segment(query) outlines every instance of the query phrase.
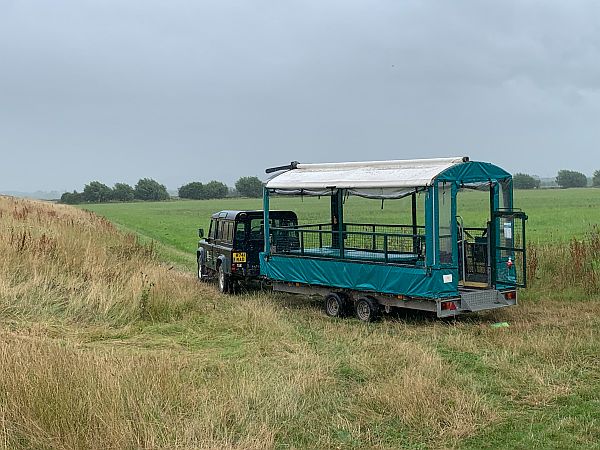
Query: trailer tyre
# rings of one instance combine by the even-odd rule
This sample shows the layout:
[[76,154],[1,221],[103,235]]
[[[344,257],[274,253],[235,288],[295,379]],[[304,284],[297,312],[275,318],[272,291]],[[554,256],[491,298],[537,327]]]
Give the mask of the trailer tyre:
[[347,311],[348,307],[347,300],[343,294],[333,293],[329,293],[325,298],[325,313],[330,317],[344,317],[347,315]]
[[381,313],[379,305],[375,300],[369,297],[362,297],[357,301],[355,305],[355,309],[356,315],[358,319],[364,322],[372,322],[376,321],[380,319]]
[[231,284],[229,275],[225,273],[223,268],[223,264],[220,264],[218,270],[218,287],[220,292],[225,294],[230,292],[230,286]]

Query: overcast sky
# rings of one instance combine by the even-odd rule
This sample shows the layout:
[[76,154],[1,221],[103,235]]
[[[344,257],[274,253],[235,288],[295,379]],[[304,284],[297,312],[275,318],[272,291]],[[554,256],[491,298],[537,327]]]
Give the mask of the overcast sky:
[[313,0],[161,0],[0,0],[0,189],[26,190],[80,190],[89,180],[135,182],[141,177],[154,177],[172,189],[188,181],[219,179],[231,185],[242,175],[264,176],[264,168],[296,160],[303,162],[394,159],[463,155],[497,164],[512,172],[523,171],[547,177],[566,167],[589,174],[600,167],[600,1],[541,1]]

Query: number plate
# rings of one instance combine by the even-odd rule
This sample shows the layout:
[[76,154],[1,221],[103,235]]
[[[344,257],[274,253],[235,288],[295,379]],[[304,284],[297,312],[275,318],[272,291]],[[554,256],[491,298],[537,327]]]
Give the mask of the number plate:
[[246,253],[233,253],[233,262],[236,263],[245,263],[246,261]]

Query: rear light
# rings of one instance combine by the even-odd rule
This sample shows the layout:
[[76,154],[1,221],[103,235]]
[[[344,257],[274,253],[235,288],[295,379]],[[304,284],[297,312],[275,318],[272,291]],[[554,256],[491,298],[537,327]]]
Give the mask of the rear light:
[[457,310],[457,308],[456,304],[452,301],[447,301],[449,302],[445,302],[441,303],[441,310]]
[[510,292],[506,292],[504,295],[506,299],[512,300],[516,299],[516,291],[508,291]]

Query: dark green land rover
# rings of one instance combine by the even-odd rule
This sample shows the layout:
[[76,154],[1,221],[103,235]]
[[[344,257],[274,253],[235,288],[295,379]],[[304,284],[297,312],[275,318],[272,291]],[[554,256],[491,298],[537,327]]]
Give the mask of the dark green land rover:
[[[259,253],[264,250],[264,219],[262,210],[246,211],[235,211],[227,210],[212,214],[208,235],[204,239],[204,231],[199,229],[200,240],[197,248],[198,278],[202,281],[207,281],[217,276],[219,290],[224,293],[234,291],[240,284],[259,279],[260,275]],[[298,223],[296,214],[291,211],[269,211],[269,221],[271,227],[296,227]]]

